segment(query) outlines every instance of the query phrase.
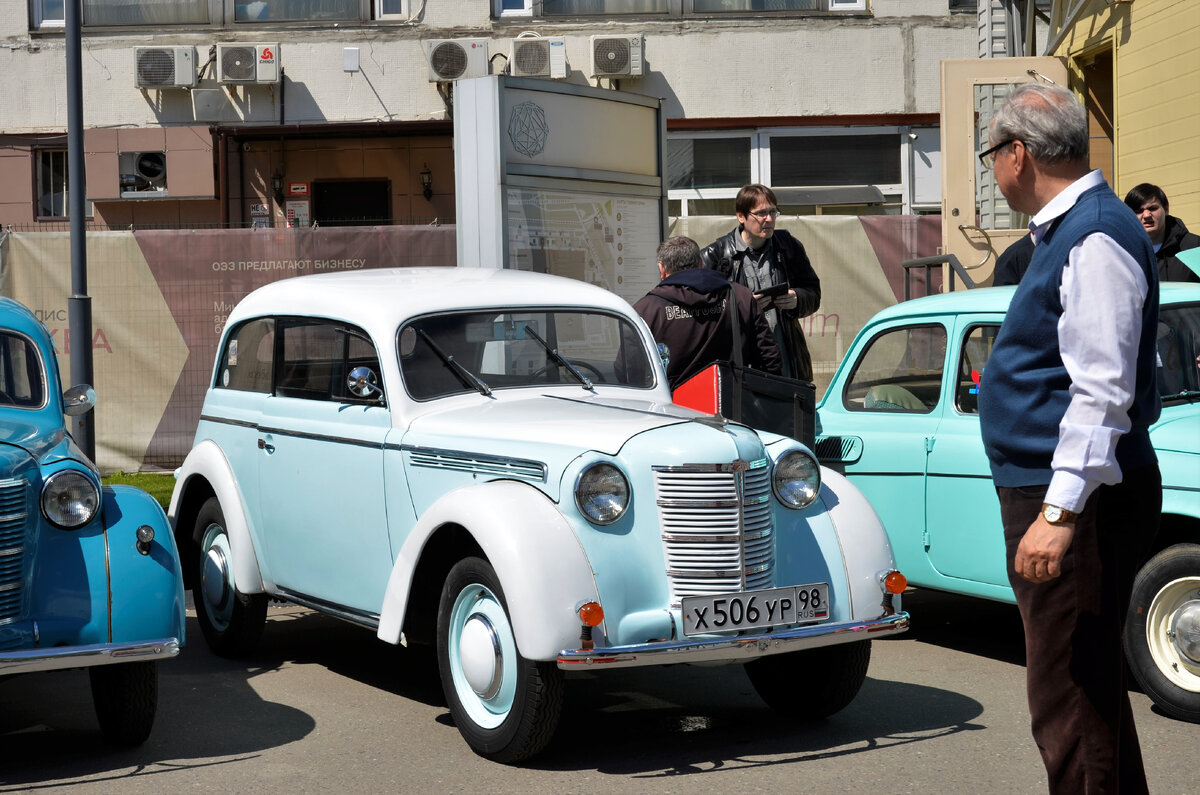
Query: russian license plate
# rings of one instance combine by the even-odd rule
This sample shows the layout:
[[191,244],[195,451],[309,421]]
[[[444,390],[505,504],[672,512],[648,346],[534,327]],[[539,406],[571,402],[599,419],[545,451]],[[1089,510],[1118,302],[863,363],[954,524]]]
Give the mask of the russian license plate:
[[684,598],[681,604],[685,635],[719,633],[806,622],[821,622],[829,619],[829,587],[826,582],[799,586],[712,596]]

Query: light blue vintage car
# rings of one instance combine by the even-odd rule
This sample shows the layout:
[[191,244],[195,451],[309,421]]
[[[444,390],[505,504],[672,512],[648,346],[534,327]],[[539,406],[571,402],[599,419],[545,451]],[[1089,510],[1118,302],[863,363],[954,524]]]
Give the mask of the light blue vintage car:
[[10,299],[0,297],[0,676],[88,667],[95,710],[105,739],[120,745],[138,745],[148,737],[154,723],[158,697],[157,662],[176,656],[184,640],[184,599],[181,570],[175,543],[162,508],[146,492],[126,486],[102,486],[98,471],[66,431],[66,416],[86,413],[95,403],[95,394],[88,385],[62,390],[52,336],[29,309]]
[[180,470],[170,510],[205,639],[219,655],[244,655],[258,641],[268,598],[287,600],[366,627],[385,643],[436,643],[442,685],[454,720],[471,749],[496,761],[530,758],[552,738],[563,702],[564,671],[690,663],[742,663],[767,704],[798,717],[827,716],[851,702],[867,674],[871,639],[902,632],[910,621],[898,602],[904,587],[877,516],[855,488],[834,472],[822,472],[802,444],[675,406],[654,341],[630,306],[611,292],[577,280],[509,270],[409,268],[304,276],[267,285],[246,297],[228,317],[192,451]]
[[[865,493],[884,521],[899,565],[913,585],[1014,603],[1006,572],[1005,552],[998,500],[983,450],[976,407],[980,378],[1015,287],[978,289],[906,301],[877,313],[857,335],[817,408],[817,454],[822,463],[840,470]],[[1151,432],[1163,475],[1163,512],[1156,553],[1138,574],[1126,632],[1127,653],[1132,670],[1147,694],[1167,713],[1186,720],[1200,721],[1200,360],[1200,284],[1164,283],[1161,288],[1159,385],[1164,410]]]

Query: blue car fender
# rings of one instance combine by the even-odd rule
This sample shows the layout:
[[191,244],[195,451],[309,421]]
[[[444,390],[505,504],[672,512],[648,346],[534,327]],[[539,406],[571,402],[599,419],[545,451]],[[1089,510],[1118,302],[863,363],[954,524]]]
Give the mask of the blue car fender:
[[173,493],[168,513],[171,526],[177,528],[179,501],[187,489],[188,481],[194,477],[204,478],[218,499],[224,516],[233,564],[233,572],[238,591],[245,594],[255,594],[265,592],[258,561],[244,507],[245,503],[231,468],[219,446],[211,440],[204,440],[196,445],[188,454],[183,464],[176,473],[177,485]]
[[501,581],[518,649],[525,658],[535,660],[554,660],[561,649],[578,646],[580,623],[576,610],[585,601],[600,601],[591,566],[576,535],[555,504],[536,488],[512,481],[499,481],[450,491],[433,504],[417,522],[399,552],[388,582],[377,635],[381,640],[394,644],[399,642],[414,572],[429,538],[443,525],[452,524],[464,527],[478,543]]
[[[833,524],[837,534],[850,591],[854,618],[879,615],[882,595],[879,578],[895,568],[894,557],[882,523],[874,509],[859,489],[843,476],[835,471],[822,467],[821,499],[826,506],[828,518]],[[900,597],[896,596],[892,606],[900,611]]]
[[[103,512],[108,548],[108,563],[111,593],[111,642],[121,642],[172,637],[184,644],[185,606],[182,575],[178,550],[166,516],[157,501],[143,491],[129,486],[108,486],[103,489]],[[140,526],[149,526],[154,532],[154,538],[146,547],[146,555],[139,551],[137,533]]]

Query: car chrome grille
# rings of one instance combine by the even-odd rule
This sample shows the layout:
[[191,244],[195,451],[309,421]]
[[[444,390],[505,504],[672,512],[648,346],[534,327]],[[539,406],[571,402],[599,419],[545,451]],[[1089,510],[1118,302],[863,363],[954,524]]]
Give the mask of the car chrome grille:
[[20,615],[24,592],[24,570],[27,521],[26,482],[22,479],[0,479],[0,621]]
[[658,508],[672,604],[677,606],[684,597],[728,593],[772,587],[775,560],[769,460],[724,465],[690,465],[654,468]]

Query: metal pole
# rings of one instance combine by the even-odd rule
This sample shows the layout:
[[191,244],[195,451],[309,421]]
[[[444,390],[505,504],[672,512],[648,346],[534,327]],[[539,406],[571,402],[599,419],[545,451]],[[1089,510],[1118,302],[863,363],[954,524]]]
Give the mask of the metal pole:
[[[93,371],[92,327],[90,298],[87,294],[87,276],[85,210],[86,188],[82,121],[81,12],[82,0],[65,0],[65,24],[68,128],[68,210],[70,226],[70,242],[72,291],[68,301],[70,376],[72,385],[94,384]],[[73,418],[73,434],[76,442],[91,460],[95,461],[94,410]]]

